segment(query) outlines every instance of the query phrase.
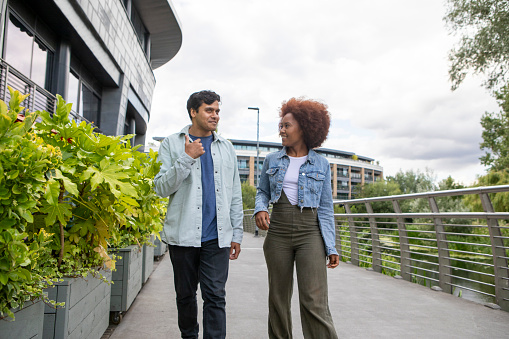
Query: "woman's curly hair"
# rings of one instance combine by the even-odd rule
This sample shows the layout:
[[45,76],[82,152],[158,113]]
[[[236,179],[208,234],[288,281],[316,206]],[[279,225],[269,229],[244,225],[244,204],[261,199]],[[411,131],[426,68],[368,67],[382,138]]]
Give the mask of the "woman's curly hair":
[[313,100],[300,97],[301,98],[292,98],[282,103],[279,116],[282,118],[287,114],[292,113],[293,117],[298,123],[303,133],[304,142],[309,149],[312,149],[320,146],[327,138],[329,132],[330,122],[330,114],[326,104]]

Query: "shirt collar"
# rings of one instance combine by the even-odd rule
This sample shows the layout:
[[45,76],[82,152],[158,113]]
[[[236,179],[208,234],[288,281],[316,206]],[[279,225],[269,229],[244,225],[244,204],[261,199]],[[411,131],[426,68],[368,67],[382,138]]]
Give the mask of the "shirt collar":
[[[312,166],[315,162],[315,160],[318,155],[313,149],[309,149],[309,150],[306,162],[309,162]],[[286,151],[286,147],[284,146],[278,153],[277,158],[280,159],[286,156],[288,156]]]

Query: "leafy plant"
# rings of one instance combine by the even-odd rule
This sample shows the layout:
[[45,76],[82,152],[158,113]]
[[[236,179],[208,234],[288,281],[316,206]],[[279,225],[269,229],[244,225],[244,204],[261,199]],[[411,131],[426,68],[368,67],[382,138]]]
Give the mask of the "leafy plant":
[[20,105],[27,97],[9,89],[11,93],[10,109],[0,100],[0,316],[13,316],[11,309],[22,306],[25,301],[45,297],[43,289],[51,285],[54,279],[65,276],[85,276],[92,274],[101,277],[100,270],[105,266],[114,270],[114,261],[108,253],[108,248],[147,243],[150,234],[157,234],[161,230],[164,213],[164,202],[154,194],[152,179],[159,170],[156,153],[142,154],[127,141],[133,136],[108,136],[96,133],[93,126],[84,122],[78,124],[68,116],[72,107],[57,95],[57,111],[52,115],[45,111],[33,113],[26,112]]
[[52,146],[46,145],[32,131],[32,125],[36,118],[36,114],[30,113],[26,114],[23,121],[19,121],[17,116],[25,110],[19,105],[27,96],[13,91],[9,88],[11,92],[10,110],[4,102],[0,100],[0,316],[14,316],[11,310],[22,306],[26,301],[44,297],[43,289],[51,284],[56,275],[50,251],[47,246],[49,242],[49,235],[43,231],[32,232],[33,214],[39,211],[37,201],[44,195],[46,182],[45,173],[56,165],[60,157],[60,152]]

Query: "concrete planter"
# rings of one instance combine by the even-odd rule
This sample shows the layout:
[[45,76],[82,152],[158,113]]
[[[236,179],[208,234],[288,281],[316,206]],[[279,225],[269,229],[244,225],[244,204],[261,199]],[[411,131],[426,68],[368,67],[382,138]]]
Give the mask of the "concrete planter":
[[139,246],[135,245],[128,246],[130,247],[119,249],[111,249],[110,253],[114,254],[121,257],[121,259],[117,258],[116,265],[116,270],[113,274],[112,280],[113,282],[112,288],[110,309],[111,313],[111,322],[117,324],[122,320],[122,312],[127,311],[140,291],[142,286],[142,276],[143,256],[142,251]]
[[[89,274],[86,278],[81,277],[75,278],[64,278],[63,282],[55,283],[54,287],[46,289],[49,299],[59,302],[65,302],[65,307],[56,309],[46,305],[44,313],[44,328],[43,339],[81,338],[85,339],[100,338],[108,327],[109,323],[108,319],[110,306],[111,285]],[[100,271],[107,280],[111,280],[111,271]]]
[[[156,247],[154,249],[154,256],[156,260],[159,260],[166,252],[168,248],[167,244],[166,244],[157,238],[156,239],[155,237],[154,244]],[[160,237],[162,233],[163,232],[160,232]]]
[[[153,270],[154,264],[154,249],[155,247],[148,245],[143,245],[143,257],[142,278],[142,282],[144,285],[147,281]],[[150,241],[153,245],[155,239],[155,235],[151,235]]]
[[44,306],[45,304],[39,300],[34,302],[26,302],[24,308],[20,310],[14,310],[15,318],[14,322],[10,317],[4,320],[0,320],[0,338],[42,338],[43,334]]

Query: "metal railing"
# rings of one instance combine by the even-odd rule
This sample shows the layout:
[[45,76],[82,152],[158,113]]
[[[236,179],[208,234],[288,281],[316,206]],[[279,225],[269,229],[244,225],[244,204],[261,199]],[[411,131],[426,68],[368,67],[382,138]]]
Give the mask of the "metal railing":
[[[336,229],[336,246],[341,260],[382,273],[400,278],[495,307],[499,305],[504,311],[509,311],[509,211],[495,211],[491,199],[496,195],[504,194],[509,196],[509,185],[504,185],[381,197],[335,201],[334,204],[344,207],[344,213],[335,213]],[[467,198],[477,200],[482,208],[483,212],[467,212],[460,199]],[[254,218],[251,218],[253,210],[244,210],[244,231],[253,233],[255,228]],[[260,230],[260,235],[265,236],[266,232]],[[426,211],[416,213],[411,210]]]
[[[342,259],[356,265],[370,268],[377,272],[388,274],[458,295],[475,301],[498,305],[503,309],[509,312],[509,270],[508,265],[509,253],[509,211],[495,211],[490,195],[499,194],[509,195],[509,185],[501,186],[483,187],[361,199],[335,201],[335,205],[344,206],[345,214],[335,214],[337,228],[336,237],[336,246]],[[460,199],[470,195],[470,199],[478,199],[484,212],[451,211],[451,205],[461,209]],[[417,207],[430,212],[414,213],[410,212]],[[440,212],[441,208],[448,212]]]
[[[10,97],[9,86],[14,90],[18,91],[22,94],[31,94],[20,104],[30,112],[45,110],[51,114],[55,113],[57,101],[56,96],[38,85],[11,66],[4,60],[0,58],[0,99],[8,104]],[[75,120],[78,124],[83,121],[90,123],[87,119],[73,111],[70,111],[71,119]],[[100,130],[96,127],[95,131],[100,133]]]

